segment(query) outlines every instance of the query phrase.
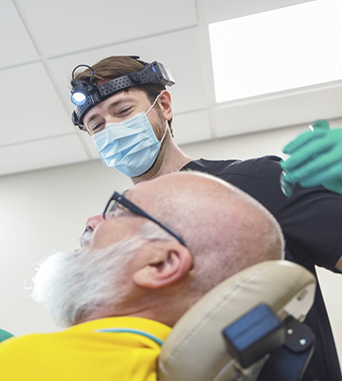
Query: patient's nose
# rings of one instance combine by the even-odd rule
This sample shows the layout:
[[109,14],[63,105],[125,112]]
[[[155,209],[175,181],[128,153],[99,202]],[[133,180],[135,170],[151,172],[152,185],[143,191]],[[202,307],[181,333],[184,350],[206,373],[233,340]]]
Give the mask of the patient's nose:
[[96,215],[88,218],[86,222],[86,231],[91,232],[93,232],[96,227],[99,223],[103,221],[103,216],[101,213],[100,215]]

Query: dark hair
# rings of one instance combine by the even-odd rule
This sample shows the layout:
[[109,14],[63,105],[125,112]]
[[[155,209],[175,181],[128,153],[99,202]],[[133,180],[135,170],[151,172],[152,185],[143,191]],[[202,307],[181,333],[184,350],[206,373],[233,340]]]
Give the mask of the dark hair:
[[[126,56],[111,56],[100,61],[92,66],[94,73],[94,78],[97,80],[110,80],[132,73],[140,71],[143,67],[143,64],[136,59]],[[136,87],[144,91],[150,102],[152,104],[160,92],[166,88],[162,85],[156,84],[144,84]],[[74,73],[74,79],[89,82],[93,72],[88,68],[83,71]],[[172,117],[168,122],[168,124],[172,134]]]

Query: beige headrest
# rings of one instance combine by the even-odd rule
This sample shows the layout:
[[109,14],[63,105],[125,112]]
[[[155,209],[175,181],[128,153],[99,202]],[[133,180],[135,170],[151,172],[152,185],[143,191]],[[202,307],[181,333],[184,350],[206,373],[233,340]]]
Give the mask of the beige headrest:
[[214,288],[198,301],[177,323],[163,345],[158,363],[159,371],[159,381],[235,381],[247,379],[251,380],[256,379],[264,360],[244,371],[227,351],[225,343],[221,333],[222,329],[261,303],[267,304],[282,321],[289,314],[301,321],[304,319],[314,300],[316,282],[314,277],[309,271],[298,265],[287,261],[266,261],[248,268],[232,276]]

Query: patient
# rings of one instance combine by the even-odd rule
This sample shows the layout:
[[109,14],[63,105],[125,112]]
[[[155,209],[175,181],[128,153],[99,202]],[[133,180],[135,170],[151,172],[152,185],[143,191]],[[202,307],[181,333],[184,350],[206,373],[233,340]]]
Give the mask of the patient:
[[[36,334],[7,340],[0,344],[0,358],[1,380],[102,380],[156,380],[156,361],[162,344],[176,322],[194,303],[215,286],[238,271],[262,261],[283,258],[283,239],[278,223],[266,209],[248,195],[227,183],[208,175],[181,172],[166,175],[137,185],[123,196],[116,193],[102,215],[88,219],[88,232],[82,248],[72,253],[57,252],[48,257],[41,265],[34,280],[33,298],[37,301],[43,302],[56,322],[69,328],[61,332],[46,334]],[[141,217],[142,210],[148,214]]]

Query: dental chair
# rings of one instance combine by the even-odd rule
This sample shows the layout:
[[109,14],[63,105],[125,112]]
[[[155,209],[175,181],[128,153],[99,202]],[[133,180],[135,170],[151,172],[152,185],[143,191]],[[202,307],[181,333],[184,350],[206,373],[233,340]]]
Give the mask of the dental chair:
[[196,303],[177,323],[163,345],[158,361],[158,381],[300,381],[314,350],[314,334],[303,322],[314,300],[316,281],[311,273],[299,265],[286,261],[266,261],[248,268],[232,276],[214,288]]

